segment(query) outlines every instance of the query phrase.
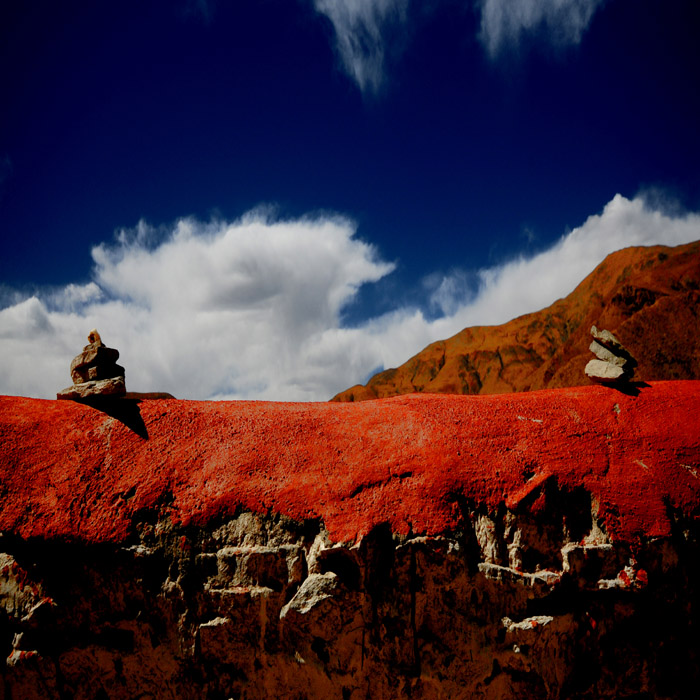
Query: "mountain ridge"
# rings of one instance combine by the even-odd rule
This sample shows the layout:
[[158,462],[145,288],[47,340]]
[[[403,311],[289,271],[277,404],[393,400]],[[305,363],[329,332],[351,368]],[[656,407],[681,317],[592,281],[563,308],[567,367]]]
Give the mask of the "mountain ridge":
[[334,396],[330,401],[358,401],[412,393],[490,394],[584,385],[590,383],[583,370],[591,355],[588,349],[591,324],[612,331],[638,360],[637,377],[643,381],[656,380],[690,379],[700,377],[700,346],[696,331],[700,307],[700,241],[677,246],[628,247],[610,254],[568,295],[542,310],[523,315],[501,325],[468,327],[447,339],[435,341],[398,367],[379,372],[364,385],[356,385]]

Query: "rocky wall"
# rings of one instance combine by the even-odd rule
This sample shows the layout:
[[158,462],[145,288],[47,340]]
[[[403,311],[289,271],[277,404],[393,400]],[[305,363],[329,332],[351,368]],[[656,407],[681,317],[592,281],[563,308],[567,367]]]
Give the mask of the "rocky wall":
[[595,506],[584,492],[566,493],[550,482],[539,489],[540,515],[533,514],[530,502],[514,512],[501,508],[491,512],[463,503],[466,530],[442,536],[399,536],[381,525],[354,544],[332,544],[321,522],[244,513],[206,528],[176,527],[160,512],[142,513],[130,538],[119,546],[25,540],[5,535],[0,540],[0,650],[7,661],[0,678],[1,700],[45,699],[166,698],[348,700],[371,698],[683,698],[698,682],[699,553],[696,528],[682,519],[674,521],[672,535],[633,546],[611,542],[595,519]]

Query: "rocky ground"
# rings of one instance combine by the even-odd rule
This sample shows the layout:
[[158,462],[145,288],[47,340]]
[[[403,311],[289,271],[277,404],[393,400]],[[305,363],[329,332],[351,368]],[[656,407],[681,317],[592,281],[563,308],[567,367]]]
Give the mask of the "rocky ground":
[[601,387],[490,397],[412,397],[357,404],[292,404],[147,401],[98,407],[8,397],[0,399],[0,651],[6,660],[0,676],[0,698],[375,698],[685,698],[699,680],[700,504],[700,382],[664,382],[641,388],[636,396]]

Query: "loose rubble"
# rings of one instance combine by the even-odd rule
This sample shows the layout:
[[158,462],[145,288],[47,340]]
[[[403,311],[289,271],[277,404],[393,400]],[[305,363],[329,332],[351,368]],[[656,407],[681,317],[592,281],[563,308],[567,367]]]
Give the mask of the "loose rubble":
[[71,363],[70,369],[73,385],[57,393],[57,399],[78,400],[98,396],[120,396],[126,393],[124,368],[116,363],[119,356],[119,351],[105,346],[97,330],[93,329],[88,336],[88,343],[80,354],[75,357]]
[[597,359],[590,360],[584,370],[586,375],[592,380],[599,383],[611,385],[618,384],[626,384],[632,380],[637,362],[614,335],[610,331],[604,330],[599,331],[594,324],[591,328],[591,334],[594,339],[588,348],[595,354]]

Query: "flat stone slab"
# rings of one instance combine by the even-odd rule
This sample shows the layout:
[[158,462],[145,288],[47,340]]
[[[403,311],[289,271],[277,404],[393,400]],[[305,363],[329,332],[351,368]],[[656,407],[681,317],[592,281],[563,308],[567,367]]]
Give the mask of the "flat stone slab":
[[601,360],[591,360],[586,366],[584,370],[587,376],[595,382],[601,382],[604,384],[611,384],[617,382],[624,381],[627,377],[623,368]]
[[594,359],[589,361],[584,370],[586,375],[594,381],[605,383],[615,383],[625,381],[628,377],[623,367],[602,360]]
[[598,330],[595,326],[591,326],[591,334],[596,341],[610,350],[617,353],[628,354],[621,342],[608,330]]
[[97,396],[121,396],[126,394],[126,390],[124,377],[114,377],[107,379],[90,381],[73,385],[57,393],[57,399],[76,400]]
[[589,347],[590,351],[594,353],[599,360],[621,367],[624,367],[631,362],[627,357],[618,355],[612,352],[607,348],[595,340],[593,340]]

